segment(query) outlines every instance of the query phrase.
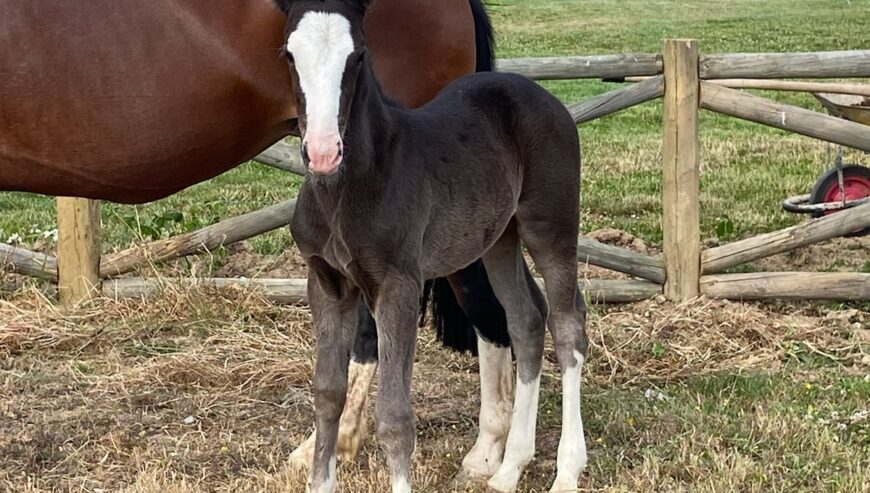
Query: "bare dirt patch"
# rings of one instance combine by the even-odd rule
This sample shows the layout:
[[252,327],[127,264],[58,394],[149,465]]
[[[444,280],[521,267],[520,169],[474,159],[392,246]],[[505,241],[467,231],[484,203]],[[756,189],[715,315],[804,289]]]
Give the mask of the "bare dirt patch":
[[832,271],[855,272],[863,268],[870,260],[870,236],[849,238],[837,238],[823,243],[812,245],[759,260],[752,264],[760,271]]

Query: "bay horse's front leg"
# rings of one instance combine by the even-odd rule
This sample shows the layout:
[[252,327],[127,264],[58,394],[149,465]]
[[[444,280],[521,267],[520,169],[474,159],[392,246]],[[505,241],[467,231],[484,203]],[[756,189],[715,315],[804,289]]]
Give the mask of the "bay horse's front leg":
[[360,295],[359,304],[358,321],[349,372],[347,397],[344,410],[340,420],[338,442],[338,453],[342,460],[350,461],[355,459],[363,442],[368,434],[368,420],[366,414],[368,393],[378,366],[377,329],[373,316],[365,300]]
[[348,367],[354,332],[357,324],[359,291],[343,279],[336,281],[336,276],[317,272],[313,268],[309,275],[308,287],[309,301],[314,321],[316,340],[316,362],[314,380],[314,398],[316,435],[314,457],[309,482],[309,490],[313,493],[333,493],[337,488],[336,465],[336,450],[339,421],[346,401]]
[[[344,410],[340,419],[337,452],[341,459],[348,461],[355,459],[368,433],[368,421],[366,416],[367,398],[377,367],[377,335],[375,321],[364,299],[360,295],[358,304],[359,308],[359,316],[354,345],[348,373],[348,387]],[[289,460],[290,466],[299,470],[309,470],[313,464],[316,431],[312,431],[308,438],[291,453]]]
[[390,469],[393,493],[411,493],[411,456],[415,447],[415,427],[410,395],[417,329],[417,321],[419,302],[422,292],[422,281],[412,276],[398,277],[390,276],[378,291],[374,312],[378,327],[379,387],[376,406],[377,432]]

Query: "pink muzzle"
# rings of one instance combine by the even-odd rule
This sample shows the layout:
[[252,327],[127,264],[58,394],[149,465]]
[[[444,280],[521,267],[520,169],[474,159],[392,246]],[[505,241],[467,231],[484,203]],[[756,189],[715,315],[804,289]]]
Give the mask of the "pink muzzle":
[[337,172],[342,161],[343,149],[341,138],[338,134],[314,135],[308,133],[303,141],[303,155],[307,155],[309,171],[316,175],[331,175]]

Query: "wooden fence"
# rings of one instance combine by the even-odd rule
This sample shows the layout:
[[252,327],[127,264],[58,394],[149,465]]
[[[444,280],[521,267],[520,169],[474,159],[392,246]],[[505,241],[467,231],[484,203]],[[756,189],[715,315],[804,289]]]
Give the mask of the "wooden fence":
[[[870,203],[789,228],[705,250],[701,249],[699,188],[700,154],[698,125],[700,108],[870,152],[870,127],[741,92],[738,87],[783,88],[790,90],[818,90],[823,87],[841,92],[866,94],[870,86],[861,84],[826,86],[822,83],[792,82],[771,84],[768,79],[870,77],[870,51],[702,55],[695,40],[665,40],[663,54],[640,54],[501,60],[499,70],[520,73],[538,80],[593,78],[633,80],[637,83],[567,106],[578,125],[657,98],[664,98],[663,195],[663,256],[653,257],[579,237],[577,260],[628,274],[638,279],[617,281],[589,280],[585,286],[591,298],[601,302],[637,301],[662,294],[675,301],[688,300],[700,294],[727,299],[783,299],[870,300],[870,273],[832,273],[763,272],[748,274],[722,274],[725,270],[747,262],[870,227]],[[73,198],[58,198],[58,258],[0,244],[0,264],[23,274],[58,282],[60,299],[71,304],[98,295],[139,297],[160,292],[160,281],[130,277],[116,278],[140,267],[225,246],[287,225],[296,207],[292,200],[227,220],[188,234],[156,241],[101,257],[99,202]],[[294,302],[305,300],[305,281],[300,279],[202,279],[181,281],[211,286],[246,285],[262,290],[266,296],[277,301]],[[281,142],[255,159],[297,174],[305,174],[297,148]]]

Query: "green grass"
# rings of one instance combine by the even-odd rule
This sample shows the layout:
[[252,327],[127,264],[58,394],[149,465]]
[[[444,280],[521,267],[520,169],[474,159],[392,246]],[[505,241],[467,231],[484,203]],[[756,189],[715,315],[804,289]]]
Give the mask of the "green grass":
[[[165,199],[142,205],[135,206],[104,203],[102,208],[103,248],[105,252],[123,248],[134,242],[166,237],[198,229],[221,220],[259,209],[293,197],[301,185],[301,178],[258,163],[248,163],[204,183],[199,184]],[[28,245],[43,237],[42,232],[57,228],[53,198],[23,193],[0,193],[0,242],[17,233]],[[259,253],[268,254],[279,253],[293,243],[287,227],[253,239],[252,244]]]
[[[783,491],[863,491],[870,483],[867,458],[870,454],[870,420],[849,420],[865,409],[870,396],[870,382],[862,378],[831,376],[811,382],[796,376],[773,374],[738,375],[726,374],[695,378],[660,389],[668,397],[664,400],[645,398],[643,387],[587,388],[584,411],[594,456],[589,473],[591,488],[613,487],[630,491]],[[557,396],[549,395],[544,399],[558,402]]]

